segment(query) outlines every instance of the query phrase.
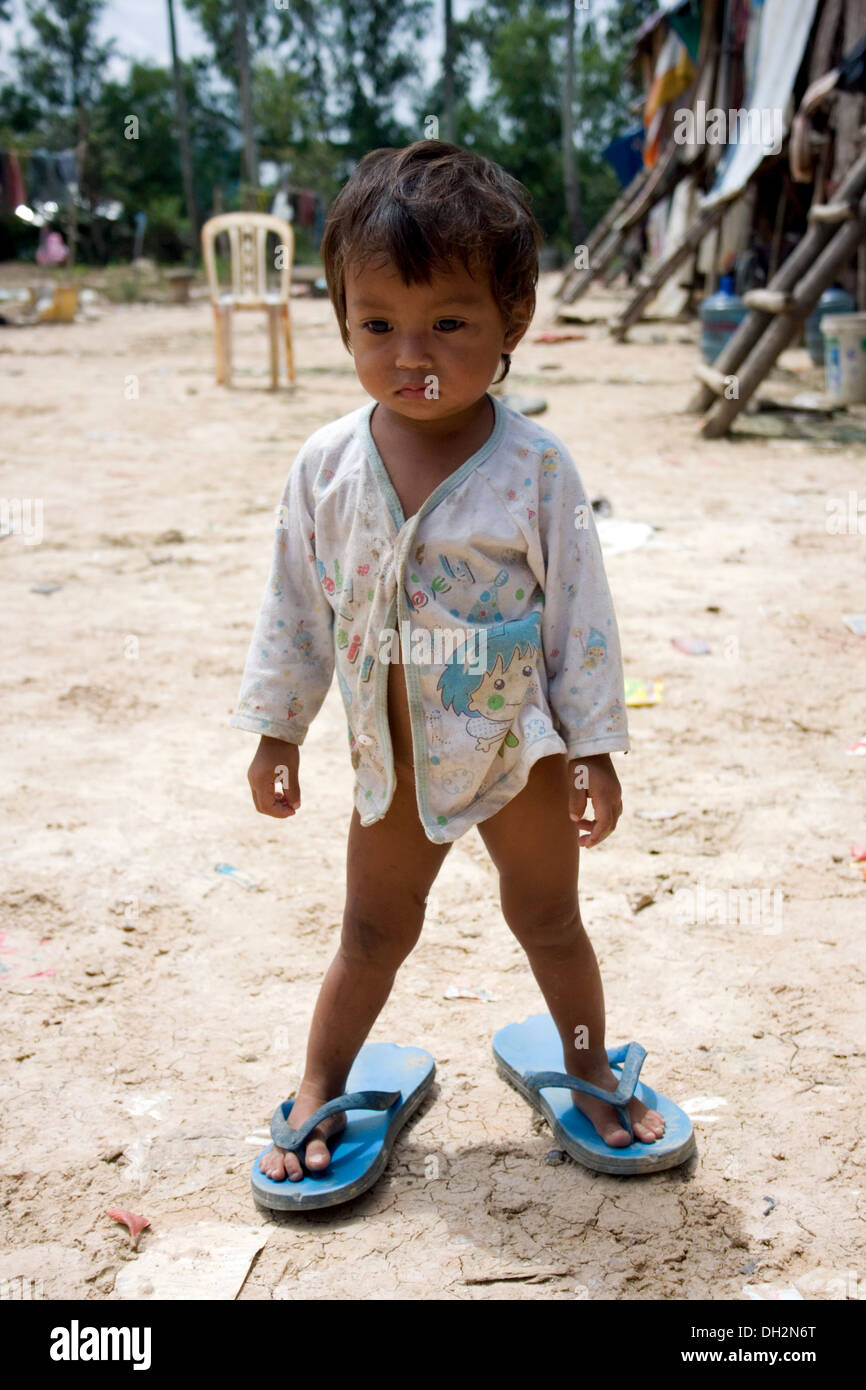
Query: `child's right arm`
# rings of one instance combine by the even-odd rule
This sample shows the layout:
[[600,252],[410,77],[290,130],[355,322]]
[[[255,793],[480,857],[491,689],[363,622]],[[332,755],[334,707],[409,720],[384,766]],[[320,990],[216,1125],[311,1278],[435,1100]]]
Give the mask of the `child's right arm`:
[[[270,570],[248,654],[239,695],[230,723],[235,727],[261,733],[260,745],[247,773],[254,801],[259,812],[281,818],[293,814],[301,802],[298,781],[298,749],[327,694],[334,668],[333,614],[317,574],[312,491],[303,448],[288,475],[277,517]],[[275,782],[282,784],[280,794],[274,792]]]

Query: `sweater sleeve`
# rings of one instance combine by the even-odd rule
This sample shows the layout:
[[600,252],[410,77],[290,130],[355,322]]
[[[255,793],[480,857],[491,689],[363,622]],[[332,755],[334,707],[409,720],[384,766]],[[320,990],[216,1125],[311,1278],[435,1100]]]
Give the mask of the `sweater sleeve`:
[[550,702],[570,759],[629,749],[621,649],[617,623],[592,510],[574,462],[564,447],[560,447],[556,472],[545,485],[539,508],[539,531],[545,570],[545,589],[542,636]]
[[270,570],[249,649],[237,703],[230,720],[231,726],[301,745],[328,692],[334,669],[333,612],[324,594],[317,572],[313,502],[307,463],[303,448],[289,473],[277,513]]

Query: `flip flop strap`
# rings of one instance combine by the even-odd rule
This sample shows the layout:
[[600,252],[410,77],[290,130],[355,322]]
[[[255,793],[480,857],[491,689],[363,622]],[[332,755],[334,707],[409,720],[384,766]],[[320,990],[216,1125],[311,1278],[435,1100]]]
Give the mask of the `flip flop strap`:
[[388,1092],[370,1090],[344,1094],[329,1101],[320,1107],[297,1129],[290,1126],[284,1118],[282,1105],[278,1106],[271,1121],[270,1132],[275,1144],[288,1151],[295,1151],[302,1145],[310,1133],[325,1119],[335,1114],[355,1109],[381,1111],[389,1108],[402,1096],[400,1091]]
[[614,1106],[624,1127],[630,1136],[634,1137],[630,1116],[625,1106],[633,1098],[642,1066],[648,1052],[639,1044],[632,1042],[624,1046],[606,1050],[610,1064],[623,1064],[618,1084],[614,1091],[606,1090],[567,1073],[554,1071],[542,1071],[527,1073],[523,1081],[533,1089],[548,1087],[567,1088],[592,1096]]

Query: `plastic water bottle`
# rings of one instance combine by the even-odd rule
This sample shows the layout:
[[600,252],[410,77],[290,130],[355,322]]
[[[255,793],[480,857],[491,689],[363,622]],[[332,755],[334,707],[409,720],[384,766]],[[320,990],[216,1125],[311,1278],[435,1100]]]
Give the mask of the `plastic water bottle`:
[[699,307],[699,315],[702,326],[700,341],[701,354],[706,362],[712,364],[736,331],[748,311],[742,300],[734,291],[734,281],[732,275],[721,276],[718,291],[702,301]]
[[837,286],[833,286],[824,292],[816,308],[806,321],[805,332],[805,345],[812,361],[817,366],[823,365],[825,360],[824,341],[820,326],[821,319],[825,316],[852,313],[856,311],[856,302],[848,292]]

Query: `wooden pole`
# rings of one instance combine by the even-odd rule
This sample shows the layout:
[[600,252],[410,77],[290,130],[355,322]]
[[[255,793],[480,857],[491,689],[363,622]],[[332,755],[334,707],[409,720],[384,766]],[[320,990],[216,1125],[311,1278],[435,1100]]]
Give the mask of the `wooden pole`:
[[566,51],[561,94],[561,131],[564,198],[572,245],[583,242],[584,228],[580,202],[574,134],[575,43],[576,31],[576,0],[566,0]]
[[454,68],[455,53],[453,15],[453,0],[444,0],[444,45],[442,75],[443,113],[443,139],[448,142],[455,143],[456,139]]
[[[792,291],[835,234],[837,227],[812,221],[808,229],[798,245],[781,265],[769,288],[773,290]],[[735,374],[773,320],[770,314],[754,311],[745,318],[714,364],[723,375]],[[866,190],[866,152],[853,167],[836,194],[837,198],[856,203]],[[705,386],[700,386],[686,406],[686,413],[703,413],[714,403],[713,393]]]
[[187,109],[176,36],[174,6],[173,0],[167,0],[167,5],[172,61],[176,120],[180,160],[188,218],[191,228],[193,248],[197,248],[200,231],[200,222],[195,191]]
[[652,272],[638,279],[639,289],[620,315],[612,320],[610,326],[611,336],[617,341],[623,341],[629,328],[640,316],[643,309],[677,268],[692,254],[709,231],[718,224],[728,207],[728,203],[719,203],[701,214],[691,228],[682,242],[663,258]]
[[701,433],[707,438],[714,439],[726,433],[732,421],[743,408],[778,357],[791,343],[804,319],[812,312],[824,291],[855,253],[866,232],[866,196],[860,203],[857,218],[835,229],[831,240],[799,283],[795,291],[790,312],[773,317],[769,327],[737,374],[737,394],[735,398],[717,400],[704,422]]

